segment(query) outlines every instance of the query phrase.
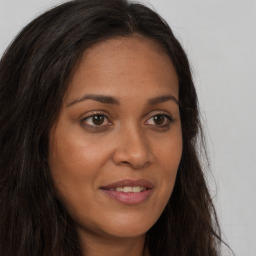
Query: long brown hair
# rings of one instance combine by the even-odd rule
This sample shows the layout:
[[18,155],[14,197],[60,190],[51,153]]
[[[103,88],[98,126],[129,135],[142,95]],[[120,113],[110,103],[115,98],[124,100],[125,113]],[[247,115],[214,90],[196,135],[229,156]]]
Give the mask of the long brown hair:
[[0,63],[0,203],[0,256],[7,256],[60,256],[76,256],[81,255],[78,236],[72,220],[62,204],[58,200],[54,194],[50,173],[47,163],[48,147],[48,133],[59,113],[62,101],[73,71],[84,51],[98,42],[111,38],[131,35],[136,33],[156,41],[163,47],[175,66],[179,81],[180,110],[183,140],[183,152],[173,193],[161,217],[148,232],[146,241],[152,256],[219,256],[220,231],[214,207],[199,160],[198,142],[201,134],[197,97],[187,56],[165,21],[152,10],[139,3],[130,3],[125,0],[81,0],[67,2],[41,15],[23,29],[4,54]]

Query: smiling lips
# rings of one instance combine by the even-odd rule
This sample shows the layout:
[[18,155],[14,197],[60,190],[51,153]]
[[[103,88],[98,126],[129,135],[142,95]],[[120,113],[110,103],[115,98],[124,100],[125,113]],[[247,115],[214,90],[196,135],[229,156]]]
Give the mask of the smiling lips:
[[153,191],[153,187],[154,187],[152,183],[146,180],[141,179],[139,180],[133,180],[125,179],[99,188],[104,192],[104,194],[122,203],[132,205],[138,204],[144,202],[151,195]]

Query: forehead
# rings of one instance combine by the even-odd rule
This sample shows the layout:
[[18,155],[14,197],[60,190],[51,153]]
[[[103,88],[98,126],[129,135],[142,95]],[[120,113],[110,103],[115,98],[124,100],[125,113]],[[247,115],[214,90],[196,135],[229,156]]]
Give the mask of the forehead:
[[173,92],[178,99],[178,80],[176,72],[171,60],[161,45],[150,39],[140,36],[130,36],[111,39],[98,43],[85,51],[78,66],[76,68],[67,93],[67,101],[71,100],[85,93],[95,93],[110,94],[118,97],[142,94],[160,94]]

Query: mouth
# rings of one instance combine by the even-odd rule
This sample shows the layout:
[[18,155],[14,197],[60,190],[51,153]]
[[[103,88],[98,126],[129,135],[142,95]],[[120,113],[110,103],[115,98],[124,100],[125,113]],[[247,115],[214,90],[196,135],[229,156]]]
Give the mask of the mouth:
[[120,192],[129,193],[133,192],[134,193],[138,193],[148,189],[150,189],[145,187],[139,186],[123,186],[125,187],[120,187],[108,189],[111,191],[116,191]]
[[123,180],[100,187],[100,190],[106,195],[112,199],[121,203],[130,205],[139,204],[145,201],[150,197],[153,192],[154,187],[152,183],[146,180],[133,180],[125,179],[127,180]]

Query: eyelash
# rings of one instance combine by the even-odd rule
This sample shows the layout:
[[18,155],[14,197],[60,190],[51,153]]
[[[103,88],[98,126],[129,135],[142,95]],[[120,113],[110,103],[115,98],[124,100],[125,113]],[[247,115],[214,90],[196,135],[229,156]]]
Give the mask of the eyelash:
[[[105,121],[105,119],[109,120],[109,119],[105,114],[105,113],[100,112],[97,112],[93,113],[93,114],[89,116],[84,118],[81,120],[82,124],[86,123],[84,122],[96,116],[103,116]],[[97,125],[93,124],[95,125],[84,125],[91,128],[93,128],[98,129],[106,126],[105,124],[104,126],[102,125]],[[107,126],[111,126],[109,125],[107,125]]]
[[[104,117],[103,122],[107,119],[109,122],[109,118],[104,114],[106,113],[100,112],[96,112],[91,115],[82,119],[81,122],[83,127],[84,126],[89,127],[93,129],[99,129],[107,126],[111,126],[112,124],[105,125],[99,124],[100,125],[90,124],[84,124],[85,122],[94,117],[98,116],[102,116]],[[175,121],[172,116],[165,114],[161,112],[156,112],[158,113],[154,113],[154,115],[150,117],[147,121],[152,119],[153,118],[157,116],[161,116],[165,118],[164,122],[168,121],[167,122],[167,124],[161,125],[163,124],[159,125],[155,124],[151,126],[155,126],[158,128],[169,128],[170,125],[175,122]]]

